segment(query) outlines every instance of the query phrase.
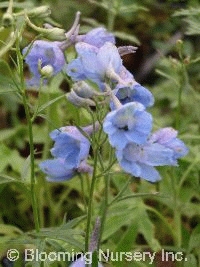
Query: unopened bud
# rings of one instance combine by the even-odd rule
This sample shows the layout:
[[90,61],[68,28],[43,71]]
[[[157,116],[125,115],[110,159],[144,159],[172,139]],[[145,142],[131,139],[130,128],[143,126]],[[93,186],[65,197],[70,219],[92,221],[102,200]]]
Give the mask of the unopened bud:
[[176,44],[180,46],[181,45],[183,44],[183,41],[180,39],[179,38],[176,42]]
[[42,67],[40,71],[40,73],[42,76],[43,77],[49,79],[51,77],[52,77],[54,70],[52,66],[51,65],[47,65],[43,67]]
[[7,13],[5,13],[2,18],[2,26],[6,28],[11,27],[13,25],[14,19],[12,15],[13,14]]
[[42,6],[34,8],[33,9],[27,12],[28,16],[32,18],[44,18],[48,17],[51,13],[51,11],[49,7],[50,6]]
[[95,91],[85,82],[84,81],[80,81],[78,82],[73,85],[73,89],[78,96],[84,98],[90,98],[94,96],[95,95]]
[[80,97],[72,90],[71,92],[66,94],[66,96],[69,101],[76,106],[80,107],[91,106],[95,106],[95,102],[93,100]]
[[32,23],[29,18],[27,14],[25,12],[25,18],[26,22],[31,28],[40,33],[44,35],[47,39],[55,41],[62,41],[66,40],[65,30],[55,27],[47,29],[43,28],[41,28]]
[[44,34],[47,39],[55,41],[62,41],[66,40],[65,31],[66,30],[59,28],[55,27],[50,29],[45,29],[45,33]]

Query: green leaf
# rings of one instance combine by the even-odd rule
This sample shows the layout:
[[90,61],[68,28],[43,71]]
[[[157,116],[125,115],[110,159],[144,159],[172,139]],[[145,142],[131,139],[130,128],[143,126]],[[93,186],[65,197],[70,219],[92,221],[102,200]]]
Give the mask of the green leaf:
[[10,225],[0,224],[0,247],[4,247],[8,241],[12,239],[17,237],[18,236],[22,235],[23,233],[20,229],[14,226]]
[[13,128],[11,129],[1,129],[0,132],[0,140],[1,142],[6,140],[7,139],[8,139],[16,135],[17,131],[17,128]]
[[172,15],[175,16],[193,16],[200,15],[200,8],[197,7],[193,8],[194,7],[187,9],[182,9],[177,11]]
[[136,36],[123,32],[115,31],[114,34],[115,36],[123,40],[126,40],[131,42],[132,43],[136,43],[134,44],[140,45],[140,41],[139,40]]
[[[29,1],[25,2],[27,1],[25,1],[21,3],[16,3],[14,0],[13,7],[16,8],[20,8],[24,9],[25,8],[29,8],[33,7],[33,3]],[[0,8],[7,8],[9,4],[9,1],[4,1],[0,3]]]
[[79,230],[73,229],[68,228],[67,224],[63,225],[59,226],[61,227],[44,228],[38,233],[31,233],[31,234],[40,239],[44,239],[46,238],[64,241],[69,244],[74,246],[82,250],[84,249],[84,243],[83,236],[83,232]]
[[62,96],[59,96],[46,103],[39,107],[38,112],[37,110],[38,115],[40,113],[48,107],[50,106],[57,101],[66,96],[64,95],[60,95]]
[[0,184],[4,184],[19,181],[14,178],[7,175],[1,174],[0,175]]
[[84,216],[81,216],[69,221],[69,222],[63,224],[64,229],[69,229],[75,227],[86,218],[85,214]]
[[136,201],[136,198],[134,202],[131,200],[125,200],[121,202],[118,202],[112,205],[109,209],[107,213],[107,217],[105,225],[105,229],[103,235],[103,240],[106,240],[123,226],[126,226],[130,224],[135,216],[136,213],[135,213],[138,203],[142,200],[137,199]]
[[2,172],[6,166],[7,167],[9,165],[11,166],[13,170],[15,170],[20,173],[22,164],[24,163],[24,159],[20,156],[19,152],[15,150],[11,150],[11,149],[3,144],[0,144],[0,159],[1,157],[0,171]]
[[[130,225],[122,237],[123,238],[120,238],[119,242],[116,247],[115,250],[115,252],[129,252],[131,251],[136,238],[138,233],[138,225],[137,220],[134,220]],[[121,267],[121,262],[115,262],[116,267]]]
[[140,221],[138,224],[139,232],[143,235],[150,247],[153,251],[158,251],[162,248],[161,247],[158,241],[155,237],[155,235],[154,226],[149,217],[146,211],[145,205],[142,202],[141,204],[137,210],[137,217],[142,219]]
[[0,93],[3,89],[5,93],[7,90],[15,88],[15,85],[12,79],[12,73],[10,68],[7,62],[3,60],[0,59]]
[[120,7],[120,13],[131,13],[129,12],[133,13],[139,11],[139,10],[148,11],[148,8],[142,7],[144,6],[140,6],[137,4],[133,4],[129,5]]

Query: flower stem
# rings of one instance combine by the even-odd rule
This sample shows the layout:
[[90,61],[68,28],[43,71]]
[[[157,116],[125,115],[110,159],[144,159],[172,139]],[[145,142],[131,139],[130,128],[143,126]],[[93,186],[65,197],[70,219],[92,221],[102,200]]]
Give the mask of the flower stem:
[[38,233],[40,230],[39,217],[37,200],[36,193],[35,171],[35,160],[34,151],[33,132],[33,128],[31,116],[27,97],[26,92],[26,88],[24,79],[23,66],[23,57],[20,52],[19,40],[17,38],[16,46],[18,65],[19,69],[20,81],[20,95],[21,93],[24,108],[27,122],[28,126],[29,146],[30,152],[30,158],[31,178],[31,189],[30,187],[31,193],[31,197],[33,213],[35,228]]
[[36,191],[35,172],[35,159],[34,152],[33,133],[32,122],[31,118],[27,101],[26,95],[25,93],[22,95],[23,99],[23,103],[25,111],[27,121],[28,125],[29,143],[30,155],[31,163],[31,198],[32,202],[33,214],[35,226],[36,231],[38,232],[40,231],[39,218],[38,208],[36,195]]
[[175,179],[172,179],[176,176],[174,175],[172,175],[171,180],[173,191],[173,203],[174,203],[173,207],[174,225],[174,242],[176,246],[176,247],[180,248],[182,243],[182,239],[181,222],[181,215],[180,208],[178,202],[178,189],[179,189],[175,181]]
[[85,252],[88,252],[89,248],[90,236],[90,227],[92,215],[92,211],[93,197],[95,185],[96,179],[97,178],[96,173],[97,167],[98,151],[98,145],[95,151],[94,149],[94,168],[93,172],[91,185],[90,188],[89,199],[87,215],[86,235],[85,242]]
[[110,180],[110,176],[109,174],[104,176],[105,184],[105,192],[104,201],[102,207],[103,205],[102,209],[101,224],[98,243],[98,248],[99,248],[102,237],[105,224],[108,208],[108,198],[109,194]]

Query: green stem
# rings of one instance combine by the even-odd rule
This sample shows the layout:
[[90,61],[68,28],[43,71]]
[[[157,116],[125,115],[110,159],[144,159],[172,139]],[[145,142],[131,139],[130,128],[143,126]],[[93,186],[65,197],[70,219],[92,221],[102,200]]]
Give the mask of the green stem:
[[[46,125],[46,130],[45,134],[46,138],[43,150],[42,159],[44,160],[48,158],[49,154],[49,152],[51,144],[51,138],[50,140],[49,134],[51,131],[51,126],[49,121],[51,121],[51,106],[48,106],[46,112],[46,118],[47,116]],[[47,102],[51,101],[50,100],[50,95],[48,91],[47,93]]]
[[38,208],[36,195],[36,191],[35,172],[35,163],[34,148],[33,135],[33,131],[32,122],[29,110],[29,107],[27,102],[26,93],[24,93],[26,92],[22,93],[23,103],[25,111],[27,121],[28,125],[29,143],[31,166],[31,198],[32,202],[33,214],[35,226],[36,231],[38,232],[40,231],[39,220]]
[[107,27],[109,31],[113,31],[114,29],[116,17],[119,13],[121,5],[121,0],[109,0],[108,5],[108,15],[107,13],[108,17],[107,16],[108,20],[108,25]]
[[13,8],[13,0],[10,0],[9,3],[7,11],[7,13],[12,14]]
[[30,155],[31,181],[31,197],[33,213],[35,228],[38,233],[40,230],[39,217],[37,200],[36,195],[36,191],[35,172],[35,160],[34,151],[33,132],[33,128],[31,116],[29,108],[29,106],[26,94],[26,88],[24,79],[23,66],[23,58],[20,52],[19,44],[19,40],[17,38],[17,45],[16,43],[17,49],[17,56],[19,68],[19,72],[21,85],[20,91],[22,98],[23,103],[26,117],[28,126],[29,143]]
[[80,173],[79,177],[81,186],[82,197],[85,211],[87,214],[87,204],[85,196],[85,192],[84,179]]
[[171,175],[171,180],[173,191],[173,201],[174,205],[173,206],[174,224],[174,242],[176,246],[180,248],[182,243],[182,239],[181,224],[181,215],[180,208],[178,202],[178,187],[175,181],[177,179],[173,179],[175,178],[175,175]]
[[110,180],[110,175],[106,175],[104,176],[105,184],[105,193],[103,205],[102,210],[101,222],[100,229],[98,244],[98,250],[99,248],[102,237],[104,229],[106,219],[108,208],[108,198],[109,194]]
[[181,113],[181,104],[182,90],[182,83],[179,88],[178,95],[178,104],[176,116],[176,128],[177,130],[180,129],[180,125]]
[[107,27],[109,31],[112,31],[114,29],[115,19],[116,13],[115,15],[114,9],[113,0],[109,0],[108,7],[108,25]]
[[178,104],[176,118],[176,129],[179,130],[180,128],[181,116],[182,116],[181,112],[182,98],[182,94],[184,90],[188,90],[189,87],[190,89],[189,83],[189,79],[186,67],[184,61],[184,60],[181,54],[179,55],[181,63],[180,78],[180,84],[178,92]]
[[94,168],[93,172],[91,185],[90,187],[89,200],[88,204],[87,219],[86,231],[85,244],[85,252],[88,252],[89,248],[90,236],[90,227],[92,215],[92,211],[93,197],[95,185],[96,179],[97,178],[96,173],[97,168],[98,150],[99,148],[97,147],[94,151]]

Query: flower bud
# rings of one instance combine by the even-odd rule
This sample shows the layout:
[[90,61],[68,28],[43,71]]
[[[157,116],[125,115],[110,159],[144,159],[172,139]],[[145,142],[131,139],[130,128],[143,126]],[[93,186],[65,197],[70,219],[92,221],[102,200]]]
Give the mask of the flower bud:
[[6,28],[11,27],[13,25],[14,19],[12,15],[13,14],[11,14],[7,12],[7,13],[4,14],[2,18],[2,26]]
[[44,18],[48,17],[51,13],[51,11],[49,7],[50,6],[42,6],[34,8],[33,9],[27,12],[28,16],[32,18]]
[[55,41],[62,41],[66,40],[65,30],[60,28],[55,27],[47,29],[39,27],[32,23],[29,18],[27,14],[25,12],[25,20],[28,25],[33,29],[41,34],[43,34],[47,39]]
[[65,31],[66,30],[59,28],[55,27],[51,29],[45,29],[45,32],[43,31],[44,34],[47,39],[55,41],[62,41],[66,40]]
[[43,67],[42,67],[40,71],[40,73],[42,76],[43,77],[48,79],[48,78],[52,77],[54,70],[52,66],[51,65],[47,65]]
[[69,101],[76,106],[80,107],[91,106],[95,106],[95,102],[93,100],[85,98],[80,97],[72,90],[71,92],[66,94],[66,96]]
[[183,45],[183,41],[180,39],[179,38],[176,42],[177,45]]
[[84,81],[80,81],[78,82],[73,85],[73,89],[76,94],[80,97],[85,98],[90,98],[94,96],[95,95],[95,91],[85,82]]

